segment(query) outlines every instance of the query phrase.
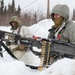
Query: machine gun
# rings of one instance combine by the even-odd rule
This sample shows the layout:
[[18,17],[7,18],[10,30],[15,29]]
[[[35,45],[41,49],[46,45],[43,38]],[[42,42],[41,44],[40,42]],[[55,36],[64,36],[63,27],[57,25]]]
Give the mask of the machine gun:
[[[28,45],[29,46],[31,51],[36,55],[40,56],[42,62],[38,68],[40,70],[42,70],[43,67],[47,67],[47,66],[49,63],[49,61],[48,61],[50,57],[54,56],[56,54],[62,55],[64,58],[65,56],[71,58],[75,57],[75,45],[70,43],[65,43],[61,41],[53,39],[44,38],[40,38],[39,36],[39,40],[37,37],[37,39],[31,38],[27,38],[21,37],[21,36],[17,34],[13,34],[13,33],[0,30],[0,41],[1,39],[0,43],[1,42],[0,46],[1,44],[12,57],[16,58],[8,48],[2,41],[8,41],[4,38],[6,34],[10,34],[14,36],[14,40],[16,40],[13,42],[17,43],[20,42],[20,44]],[[33,50],[33,46],[35,46],[42,49],[42,51],[41,52],[35,51]]]

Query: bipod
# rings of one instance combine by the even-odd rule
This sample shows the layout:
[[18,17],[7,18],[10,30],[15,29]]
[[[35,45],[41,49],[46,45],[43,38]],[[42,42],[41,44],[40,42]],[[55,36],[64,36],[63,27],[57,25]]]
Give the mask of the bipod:
[[2,47],[7,51],[9,55],[13,57],[15,59],[17,59],[10,50],[3,42],[1,39],[0,44],[0,50],[1,52],[0,53],[3,58],[2,50],[1,46]]

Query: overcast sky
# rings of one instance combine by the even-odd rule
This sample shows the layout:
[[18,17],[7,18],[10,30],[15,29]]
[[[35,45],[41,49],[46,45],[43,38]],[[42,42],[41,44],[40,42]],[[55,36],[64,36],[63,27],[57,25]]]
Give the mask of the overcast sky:
[[[15,4],[17,8],[19,4],[20,5],[22,10],[22,11],[31,10],[36,10],[40,9],[41,11],[41,9],[45,11],[46,13],[47,5],[47,1],[49,0],[15,0]],[[75,9],[75,0],[50,0],[50,9],[52,9],[54,5],[55,6],[57,4],[66,4],[70,7],[71,13],[74,7]],[[9,2],[11,5],[12,0],[4,0],[5,5],[8,5]]]

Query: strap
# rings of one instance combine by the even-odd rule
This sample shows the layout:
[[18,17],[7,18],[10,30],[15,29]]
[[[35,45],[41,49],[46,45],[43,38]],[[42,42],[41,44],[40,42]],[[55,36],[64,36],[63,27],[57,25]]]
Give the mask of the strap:
[[22,26],[20,26],[18,31],[18,35],[19,34]]
[[57,39],[58,34],[61,33],[62,29],[64,29],[65,25],[65,21],[60,27],[55,30],[55,36]]

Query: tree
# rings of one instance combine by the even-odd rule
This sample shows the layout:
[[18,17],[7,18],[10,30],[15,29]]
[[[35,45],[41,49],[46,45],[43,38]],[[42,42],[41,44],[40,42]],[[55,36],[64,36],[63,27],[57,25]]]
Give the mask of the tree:
[[19,16],[21,13],[21,9],[19,4],[18,6],[18,9],[17,12]]
[[35,10],[35,13],[33,15],[33,23],[37,23],[37,14]]
[[9,3],[8,6],[8,13],[9,15],[12,11],[11,7],[12,7]]
[[5,5],[4,12],[5,16],[7,13],[7,9]]
[[3,12],[4,6],[4,0],[2,0],[1,3],[0,14],[2,15],[4,11]]
[[12,0],[12,4],[11,9],[13,13],[15,10],[15,2],[16,1]]

